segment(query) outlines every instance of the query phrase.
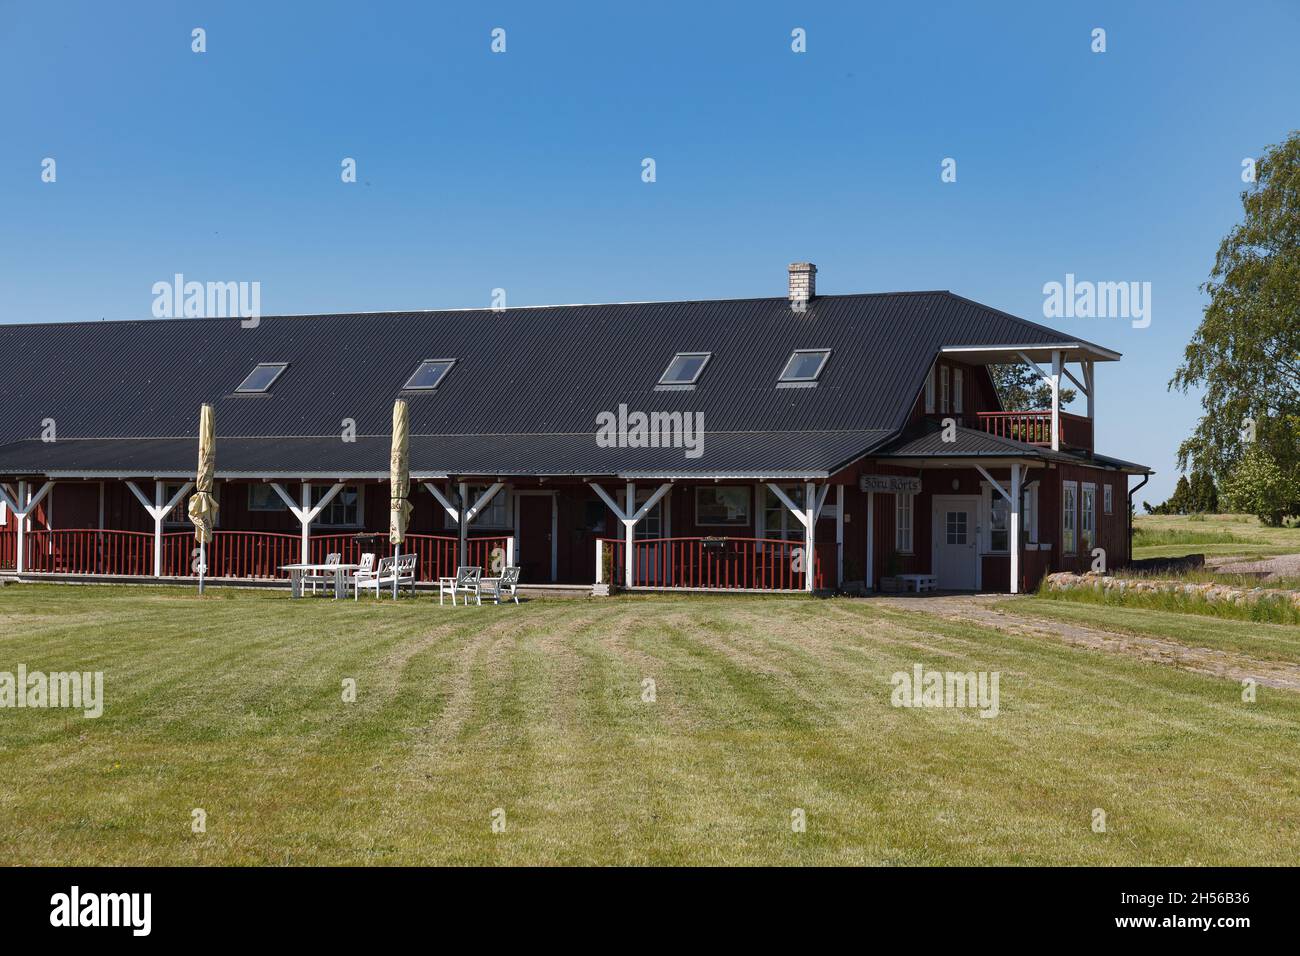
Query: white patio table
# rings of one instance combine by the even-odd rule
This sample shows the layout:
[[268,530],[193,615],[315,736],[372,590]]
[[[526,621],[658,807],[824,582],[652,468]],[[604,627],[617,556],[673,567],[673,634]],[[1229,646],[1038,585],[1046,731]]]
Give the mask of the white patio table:
[[310,564],[298,563],[281,566],[281,570],[286,570],[290,572],[292,598],[300,598],[303,594],[303,577],[309,574],[324,574],[333,576],[335,600],[345,597],[347,577],[350,573],[360,568],[360,564]]

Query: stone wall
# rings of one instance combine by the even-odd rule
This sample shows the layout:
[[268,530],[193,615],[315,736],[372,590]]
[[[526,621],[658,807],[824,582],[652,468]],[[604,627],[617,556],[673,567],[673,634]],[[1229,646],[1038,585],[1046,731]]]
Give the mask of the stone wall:
[[1300,590],[1250,588],[1207,582],[1193,582],[1140,578],[1128,578],[1090,574],[1081,575],[1070,572],[1056,572],[1045,578],[1047,590],[1065,591],[1085,588],[1120,594],[1128,593],[1145,594],[1181,594],[1193,599],[1202,599],[1211,604],[1219,603],[1250,606],[1262,601],[1287,603],[1300,610]]

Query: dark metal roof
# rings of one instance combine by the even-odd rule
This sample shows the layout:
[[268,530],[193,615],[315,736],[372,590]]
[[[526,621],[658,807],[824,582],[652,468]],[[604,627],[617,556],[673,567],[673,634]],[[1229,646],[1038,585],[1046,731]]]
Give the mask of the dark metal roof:
[[[387,438],[394,398],[407,397],[413,434],[475,436],[463,455],[430,456],[428,463],[453,462],[466,473],[507,472],[506,466],[527,460],[531,473],[564,473],[587,464],[612,472],[667,467],[670,463],[644,449],[601,450],[591,440],[597,412],[618,410],[701,412],[709,434],[763,433],[771,438],[720,439],[706,446],[707,465],[718,473],[748,470],[759,453],[803,467],[849,456],[839,438],[792,439],[795,433],[860,434],[866,452],[878,433],[900,430],[930,365],[941,346],[1061,342],[1075,339],[943,291],[816,297],[804,313],[794,313],[785,298],[542,307],[518,309],[264,317],[255,328],[244,328],[237,318],[0,325],[0,352],[6,356],[6,374],[0,382],[0,444],[40,437],[44,420],[54,419],[58,442],[22,451],[24,462],[59,461],[57,448],[70,439],[193,439],[200,402],[213,402],[223,455],[236,453],[231,438],[324,439],[286,442],[248,458],[287,469],[370,470],[365,437]],[[815,388],[776,388],[777,377],[796,348],[831,348],[832,355]],[[710,351],[713,357],[694,390],[656,391],[655,384],[675,352]],[[457,362],[437,391],[404,393],[401,388],[421,361],[454,357]],[[289,366],[266,395],[235,395],[233,391],[258,362],[287,362]],[[129,455],[142,468],[151,454],[164,464],[163,447],[143,440]],[[361,438],[352,448],[337,439],[349,420]],[[512,436],[497,452],[491,436]]]
[[971,428],[956,427],[953,441],[943,441],[943,430],[928,422],[925,428],[911,431],[879,448],[870,456],[874,459],[926,459],[949,458],[959,459],[1000,458],[1029,458],[1045,461],[1076,464],[1140,473],[1150,473],[1150,469],[1146,466],[1104,456],[1069,450],[1053,451],[1048,447],[1024,443]]
[[[887,431],[705,433],[698,458],[687,458],[681,448],[608,449],[597,446],[595,434],[535,435],[514,434],[411,436],[410,465],[414,477],[462,475],[618,475],[624,477],[739,477],[757,478],[824,477],[891,437]],[[194,473],[197,455],[196,438],[164,439],[73,439],[49,443],[29,439],[0,447],[0,474],[51,474],[57,476],[181,476]],[[217,476],[388,477],[389,438],[367,437],[346,444],[338,439],[217,438]]]

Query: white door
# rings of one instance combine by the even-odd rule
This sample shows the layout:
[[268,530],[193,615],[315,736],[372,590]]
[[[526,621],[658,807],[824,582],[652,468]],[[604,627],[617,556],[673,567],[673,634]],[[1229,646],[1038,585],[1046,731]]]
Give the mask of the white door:
[[934,568],[939,588],[950,590],[974,590],[977,586],[978,536],[976,523],[978,498],[974,496],[934,496],[932,517]]

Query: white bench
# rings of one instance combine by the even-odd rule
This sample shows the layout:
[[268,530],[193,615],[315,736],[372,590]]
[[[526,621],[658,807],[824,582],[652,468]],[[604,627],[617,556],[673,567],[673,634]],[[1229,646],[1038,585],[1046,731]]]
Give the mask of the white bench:
[[937,590],[937,576],[928,574],[905,574],[896,576],[904,582],[905,589],[911,589],[918,593]]

